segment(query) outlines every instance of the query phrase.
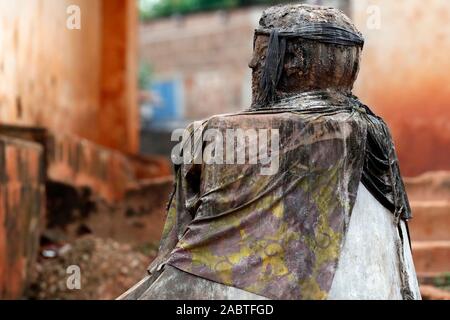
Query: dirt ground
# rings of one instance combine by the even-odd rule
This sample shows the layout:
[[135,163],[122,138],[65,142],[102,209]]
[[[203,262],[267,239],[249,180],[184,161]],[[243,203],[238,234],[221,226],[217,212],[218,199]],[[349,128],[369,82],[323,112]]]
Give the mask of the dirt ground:
[[[108,239],[97,238],[91,235],[79,238],[72,243],[57,248],[49,247],[42,250],[32,278],[30,288],[26,294],[25,299],[41,299],[86,300],[90,299],[103,300],[114,299],[131,287],[145,275],[147,267],[155,255],[154,246],[151,244],[137,248]],[[69,289],[73,273],[69,267],[74,265],[79,266],[81,289]]]

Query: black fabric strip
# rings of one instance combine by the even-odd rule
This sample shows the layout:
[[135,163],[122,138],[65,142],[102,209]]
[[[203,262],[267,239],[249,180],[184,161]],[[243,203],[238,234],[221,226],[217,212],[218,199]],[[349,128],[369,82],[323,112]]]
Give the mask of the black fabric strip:
[[286,39],[280,39],[277,30],[272,30],[270,34],[269,42],[266,57],[264,68],[260,84],[261,89],[263,94],[262,99],[263,103],[267,103],[274,102],[275,95],[275,91],[282,74],[285,53],[286,47]]
[[[403,182],[401,176],[393,142],[387,126],[382,119],[376,116],[371,111],[366,118],[368,126],[367,129],[367,138],[365,160],[361,182],[379,202],[396,216],[406,220],[412,217],[409,203]],[[361,104],[367,110],[371,110],[366,106]]]
[[[298,37],[299,38],[330,44],[349,46],[364,46],[364,40],[362,36],[354,31],[339,27],[330,23],[320,22],[315,23],[310,23],[306,25],[297,27],[292,31],[278,31],[278,35],[281,37],[290,38]],[[255,34],[263,34],[268,35],[274,30],[260,29],[255,30]]]

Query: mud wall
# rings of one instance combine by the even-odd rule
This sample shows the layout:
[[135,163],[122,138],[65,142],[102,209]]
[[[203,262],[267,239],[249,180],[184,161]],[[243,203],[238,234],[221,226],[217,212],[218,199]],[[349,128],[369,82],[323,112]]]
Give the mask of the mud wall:
[[386,120],[390,127],[397,147],[402,173],[408,176],[414,176],[427,171],[438,170],[450,170],[450,61],[448,57],[450,50],[450,0],[432,0],[428,1],[414,0],[393,1],[389,0],[352,0],[352,18],[365,36],[366,42],[362,60],[360,75],[356,85],[356,94]]
[[[40,126],[59,132],[72,133],[108,147],[135,153],[138,145],[138,124],[136,100],[135,38],[137,26],[136,2],[132,0],[36,0],[32,1],[20,0],[0,0],[0,94],[0,123]],[[67,29],[67,19],[72,15],[66,11],[70,5],[77,5],[80,9],[80,29]]]

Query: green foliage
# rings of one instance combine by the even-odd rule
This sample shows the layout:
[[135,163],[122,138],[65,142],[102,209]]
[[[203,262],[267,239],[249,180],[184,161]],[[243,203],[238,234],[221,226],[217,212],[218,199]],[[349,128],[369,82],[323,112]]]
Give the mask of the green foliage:
[[152,70],[151,65],[145,62],[141,62],[139,66],[138,82],[140,90],[141,89],[147,89],[149,88],[151,84],[152,74]]
[[178,14],[182,15],[190,13],[202,11],[217,10],[221,9],[223,10],[254,5],[270,5],[287,1],[273,0],[140,0],[139,4],[140,6],[141,20],[149,20],[154,18],[171,16],[172,15]]
[[434,285],[438,287],[450,287],[450,273],[444,273],[434,278]]

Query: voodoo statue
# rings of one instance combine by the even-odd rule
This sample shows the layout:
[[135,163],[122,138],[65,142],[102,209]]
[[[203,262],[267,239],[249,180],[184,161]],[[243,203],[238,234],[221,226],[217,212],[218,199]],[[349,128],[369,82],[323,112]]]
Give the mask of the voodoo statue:
[[253,38],[253,56],[249,65],[252,70],[252,103],[240,112],[213,116],[205,120],[194,122],[186,128],[178,149],[173,152],[175,183],[167,208],[167,216],[158,255],[148,269],[148,276],[117,299],[421,299],[412,258],[407,222],[412,216],[401,175],[394,145],[386,123],[351,92],[359,70],[364,41],[362,35],[344,13],[333,8],[300,4],[272,6],[263,12]]

